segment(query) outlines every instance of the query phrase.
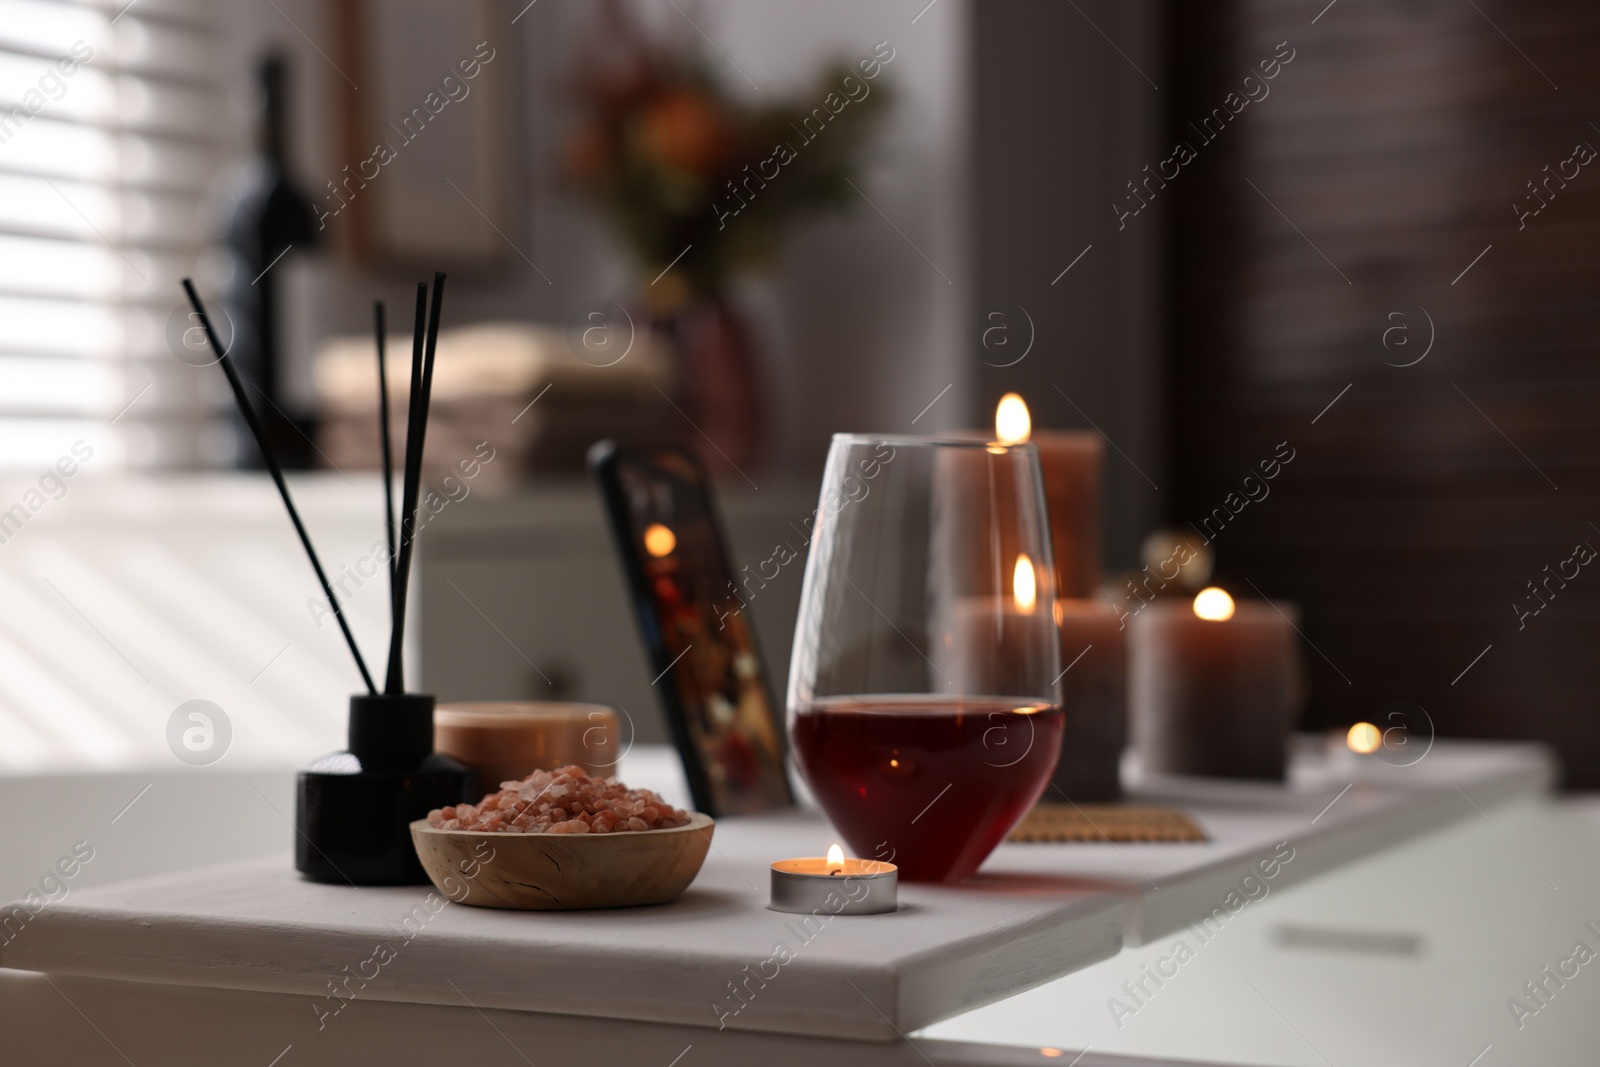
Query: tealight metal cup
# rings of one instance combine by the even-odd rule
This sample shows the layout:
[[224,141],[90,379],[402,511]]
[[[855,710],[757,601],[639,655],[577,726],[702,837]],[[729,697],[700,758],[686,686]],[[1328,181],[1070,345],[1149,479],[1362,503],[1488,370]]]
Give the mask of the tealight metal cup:
[[897,910],[898,868],[893,864],[876,860],[848,859],[830,866],[824,857],[812,857],[776,861],[772,863],[770,905],[773,910],[794,913],[810,913],[834,915],[860,915],[888,913]]

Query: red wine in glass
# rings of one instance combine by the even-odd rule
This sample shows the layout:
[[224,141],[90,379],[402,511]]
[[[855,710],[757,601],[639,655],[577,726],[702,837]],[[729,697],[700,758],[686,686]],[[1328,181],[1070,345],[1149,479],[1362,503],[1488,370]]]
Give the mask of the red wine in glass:
[[797,757],[817,801],[857,856],[893,861],[906,881],[955,882],[970,876],[1037,800],[1048,783],[1059,754],[1063,721],[1061,707],[1027,698],[948,697],[917,695],[825,699],[794,709],[790,728]]

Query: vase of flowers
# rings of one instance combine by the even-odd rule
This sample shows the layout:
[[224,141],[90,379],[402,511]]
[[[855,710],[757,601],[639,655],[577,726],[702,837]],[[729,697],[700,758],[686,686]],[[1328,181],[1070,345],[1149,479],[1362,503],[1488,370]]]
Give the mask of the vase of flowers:
[[766,419],[754,335],[730,299],[730,283],[737,275],[770,259],[785,232],[802,217],[855,200],[857,159],[890,94],[878,77],[893,52],[827,68],[810,88],[785,101],[750,103],[715,78],[694,34],[651,34],[622,0],[604,0],[593,33],[581,48],[572,81],[577,118],[566,142],[564,167],[571,182],[596,205],[634,261],[639,295],[649,321],[670,343],[678,361],[678,405],[696,428],[695,443],[711,442],[706,459],[713,469],[742,468],[760,462]]

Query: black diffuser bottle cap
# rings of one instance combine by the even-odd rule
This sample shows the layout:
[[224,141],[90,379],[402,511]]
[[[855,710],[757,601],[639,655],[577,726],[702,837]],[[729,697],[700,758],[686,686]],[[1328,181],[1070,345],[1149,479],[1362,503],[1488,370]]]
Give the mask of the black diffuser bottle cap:
[[369,769],[402,769],[413,766],[433,750],[435,697],[427,694],[384,695],[358,694],[349,698],[348,749]]

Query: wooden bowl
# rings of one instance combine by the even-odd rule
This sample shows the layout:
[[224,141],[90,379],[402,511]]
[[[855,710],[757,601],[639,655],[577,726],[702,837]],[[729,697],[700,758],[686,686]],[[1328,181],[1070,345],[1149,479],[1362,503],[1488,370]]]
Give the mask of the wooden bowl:
[[433,829],[422,819],[409,824],[420,863],[439,892],[455,903],[507,909],[552,911],[618,907],[667,903],[678,898],[695,878],[710,848],[715,823],[709,816],[691,811],[689,823],[675,828],[595,834],[529,834]]

